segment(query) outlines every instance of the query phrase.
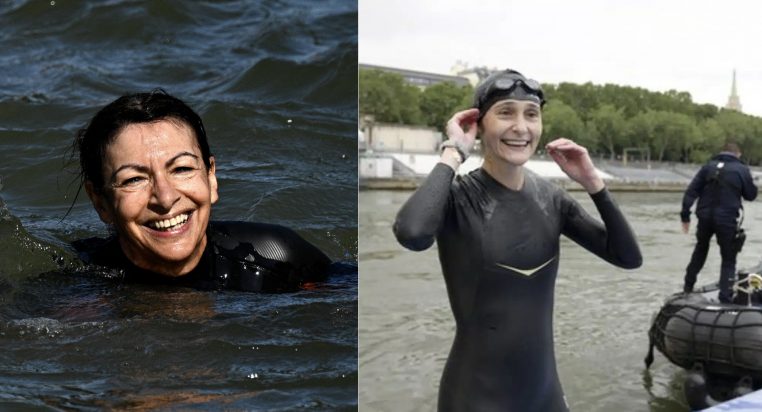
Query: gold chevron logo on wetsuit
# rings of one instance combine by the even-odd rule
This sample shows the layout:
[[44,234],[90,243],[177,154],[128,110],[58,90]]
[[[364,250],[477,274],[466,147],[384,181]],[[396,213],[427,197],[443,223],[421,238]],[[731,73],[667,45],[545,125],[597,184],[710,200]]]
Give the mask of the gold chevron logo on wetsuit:
[[556,255],[544,263],[534,268],[526,269],[521,269],[506,265],[498,263],[495,264],[501,268],[510,270],[525,276],[529,277],[533,275],[540,270],[552,262],[556,257]]

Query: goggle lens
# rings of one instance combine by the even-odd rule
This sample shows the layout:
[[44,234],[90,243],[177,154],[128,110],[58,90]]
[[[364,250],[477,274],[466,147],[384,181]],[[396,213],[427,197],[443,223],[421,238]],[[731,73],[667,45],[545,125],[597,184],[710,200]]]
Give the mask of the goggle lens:
[[526,89],[538,95],[542,99],[544,98],[541,86],[536,80],[530,79],[520,79],[504,78],[500,78],[494,82],[492,86],[486,95],[490,95],[493,91],[498,90],[504,90],[509,91],[515,88],[520,85],[524,85]]

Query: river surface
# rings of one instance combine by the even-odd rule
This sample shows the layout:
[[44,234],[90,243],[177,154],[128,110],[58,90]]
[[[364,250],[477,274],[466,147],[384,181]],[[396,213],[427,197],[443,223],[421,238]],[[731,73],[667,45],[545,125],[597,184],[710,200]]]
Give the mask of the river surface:
[[[642,267],[631,271],[616,268],[599,259],[566,238],[562,238],[559,274],[557,279],[554,318],[555,349],[560,379],[572,411],[599,412],[617,411],[684,412],[689,409],[682,393],[683,371],[657,352],[651,370],[646,372],[643,361],[648,349],[647,332],[653,315],[668,295],[681,290],[684,273],[695,243],[695,219],[689,236],[682,233],[678,215],[682,193],[614,193],[615,197],[637,235],[644,260]],[[439,381],[454,334],[454,324],[435,247],[420,253],[407,251],[396,242],[391,229],[395,215],[412,191],[362,191],[359,198],[359,258],[361,263],[359,320],[360,364],[360,409],[366,411],[414,411],[435,410]],[[739,267],[753,267],[762,257],[762,204],[749,202],[746,206],[747,243],[738,257]],[[719,249],[713,240],[705,267],[699,276],[698,285],[717,281],[720,264]],[[597,216],[593,203],[585,193],[574,192],[573,196],[593,215]]]
[[[349,0],[221,1],[110,0],[106,1],[47,0],[43,1],[0,0],[0,321],[0,410],[352,410],[357,409],[357,2]],[[217,293],[120,284],[100,273],[81,269],[68,244],[78,238],[108,235],[83,192],[77,199],[76,165],[70,161],[72,138],[97,110],[124,93],[161,88],[184,100],[202,116],[217,165],[220,200],[213,208],[213,219],[277,223],[292,228],[337,261],[329,281],[313,290],[277,295],[230,292]]]

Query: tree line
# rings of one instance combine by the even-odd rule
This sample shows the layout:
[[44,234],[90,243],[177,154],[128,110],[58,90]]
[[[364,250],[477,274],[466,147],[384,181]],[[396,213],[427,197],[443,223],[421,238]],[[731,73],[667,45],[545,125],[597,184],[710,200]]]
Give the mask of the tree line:
[[[664,92],[655,92],[636,87],[613,85],[561,83],[542,85],[548,102],[543,109],[543,139],[548,140],[561,136],[568,137],[587,147],[591,153],[612,158],[620,157],[626,148],[648,149],[652,160],[674,162],[702,163],[718,152],[726,141],[737,142],[742,149],[744,160],[758,166],[762,161],[762,118],[753,116],[707,104],[693,103],[690,93],[671,90]],[[454,112],[473,106],[473,87],[440,82],[423,90],[406,83],[401,75],[375,70],[361,69],[359,75],[359,108],[361,116],[372,115],[377,122],[427,126],[444,131],[444,125]]]

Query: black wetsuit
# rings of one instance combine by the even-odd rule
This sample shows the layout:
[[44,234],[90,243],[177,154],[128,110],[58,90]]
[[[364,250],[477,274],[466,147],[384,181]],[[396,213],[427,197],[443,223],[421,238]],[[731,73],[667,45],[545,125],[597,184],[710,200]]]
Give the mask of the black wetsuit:
[[438,411],[493,411],[550,412],[567,410],[555,363],[552,321],[554,287],[559,260],[560,234],[565,235],[607,261],[624,268],[635,268],[641,265],[641,255],[632,231],[606,189],[591,196],[606,226],[591,217],[565,191],[526,170],[523,189],[516,191],[507,189],[481,169],[453,180],[453,169],[438,163],[424,183],[399,211],[394,227],[395,234],[402,245],[413,250],[422,250],[431,246],[436,238],[440,260],[456,325],[456,335],[440,382]]
[[162,284],[191,287],[206,290],[216,290],[229,289],[256,292],[280,292],[297,290],[303,283],[325,280],[331,263],[329,258],[318,249],[291,230],[278,225],[244,222],[211,222],[207,231],[207,245],[198,266],[187,274],[179,277],[164,276],[138,268],[127,259],[115,237],[107,239],[94,238],[73,242],[81,257],[87,263],[119,270],[127,282]]

